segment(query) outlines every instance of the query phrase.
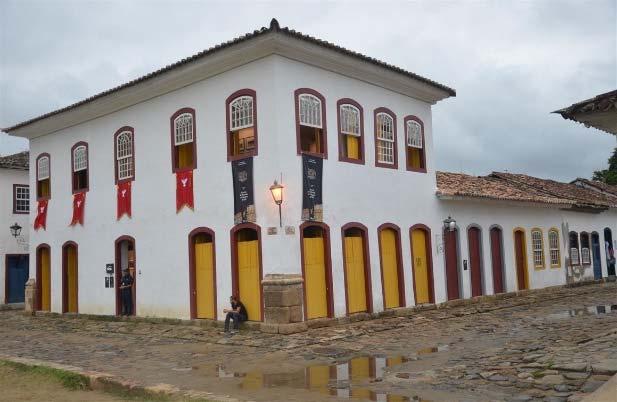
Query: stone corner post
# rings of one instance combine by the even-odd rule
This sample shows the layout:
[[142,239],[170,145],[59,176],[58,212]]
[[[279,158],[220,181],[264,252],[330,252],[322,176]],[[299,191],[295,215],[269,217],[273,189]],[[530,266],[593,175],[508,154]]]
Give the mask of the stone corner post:
[[288,334],[306,331],[308,328],[304,321],[303,306],[303,279],[301,275],[295,274],[269,274],[262,280],[264,303],[264,322],[261,326],[261,332]]
[[37,286],[35,278],[29,278],[25,285],[25,293],[24,312],[29,313],[34,313],[36,304]]

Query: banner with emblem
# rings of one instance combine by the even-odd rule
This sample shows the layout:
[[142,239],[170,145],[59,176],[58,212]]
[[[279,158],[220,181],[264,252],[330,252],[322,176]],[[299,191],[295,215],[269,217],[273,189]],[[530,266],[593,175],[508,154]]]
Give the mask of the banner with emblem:
[[307,221],[323,221],[322,188],[323,159],[319,157],[304,155],[302,156],[303,172],[303,194],[302,215],[301,219]]
[[126,181],[118,184],[117,189],[117,220],[120,220],[122,216],[126,214],[130,219],[132,215],[131,202],[131,181]]
[[253,157],[248,158],[232,161],[233,191],[234,189],[234,223],[237,224],[247,222],[256,222],[256,212],[254,202],[253,177]]
[[186,170],[184,171],[178,171],[176,174],[176,204],[177,214],[185,206],[191,209],[195,208],[194,207],[193,190],[193,170]]
[[85,198],[86,192],[80,192],[73,195],[73,213],[71,222],[69,226],[73,226],[78,223],[83,226],[84,220]]
[[47,199],[43,199],[38,201],[37,211],[37,215],[34,222],[34,229],[37,230],[40,228],[42,228],[46,230],[46,220],[48,205],[48,201]]

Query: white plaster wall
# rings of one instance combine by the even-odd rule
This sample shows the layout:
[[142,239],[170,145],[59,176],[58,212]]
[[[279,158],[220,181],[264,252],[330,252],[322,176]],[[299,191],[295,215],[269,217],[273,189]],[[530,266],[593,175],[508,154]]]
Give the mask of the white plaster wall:
[[[28,214],[13,214],[13,184],[28,184],[28,171],[0,168],[0,304],[4,303],[5,297],[6,254],[27,254],[29,247],[29,233]],[[16,238],[11,235],[10,228],[14,223],[18,223],[22,228],[21,235]],[[30,269],[32,271],[32,264]]]

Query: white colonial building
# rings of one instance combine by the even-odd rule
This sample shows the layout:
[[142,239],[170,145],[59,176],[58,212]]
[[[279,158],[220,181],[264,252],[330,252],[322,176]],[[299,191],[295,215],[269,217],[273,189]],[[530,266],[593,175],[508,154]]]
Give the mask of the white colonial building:
[[[5,129],[10,134],[30,139],[32,203],[44,209],[33,215],[30,254],[37,267],[29,273],[38,283],[38,309],[96,314],[119,314],[118,282],[120,269],[128,266],[135,279],[136,315],[145,316],[221,319],[230,294],[237,293],[246,304],[251,320],[263,320],[261,280],[266,274],[303,274],[306,318],[334,317],[464,297],[567,283],[567,263],[572,278],[593,277],[593,256],[599,255],[601,276],[607,276],[609,259],[604,247],[593,250],[591,233],[599,234],[599,244],[617,230],[617,197],[551,195],[507,177],[475,178],[444,173],[438,182],[434,161],[431,105],[456,94],[450,88],[398,68],[282,27],[274,19],[271,25],[73,105]],[[512,197],[463,190],[476,181],[495,183]],[[587,246],[571,245],[582,258],[572,271],[567,231]],[[275,180],[284,187],[280,216],[270,188]],[[446,217],[453,217],[452,230],[443,230]]]

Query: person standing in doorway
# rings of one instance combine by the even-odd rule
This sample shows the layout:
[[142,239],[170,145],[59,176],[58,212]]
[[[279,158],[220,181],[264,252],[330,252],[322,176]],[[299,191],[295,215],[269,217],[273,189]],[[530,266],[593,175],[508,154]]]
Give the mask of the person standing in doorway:
[[248,318],[247,310],[243,304],[238,298],[237,296],[231,296],[230,299],[231,309],[224,309],[223,312],[226,313],[225,326],[225,333],[228,333],[230,330],[229,326],[230,320],[233,320],[233,328],[232,333],[238,332],[240,323],[247,320]]
[[132,315],[133,308],[132,304],[132,288],[134,281],[127,268],[122,269],[123,274],[120,281],[120,287],[122,302],[122,315],[128,316]]

